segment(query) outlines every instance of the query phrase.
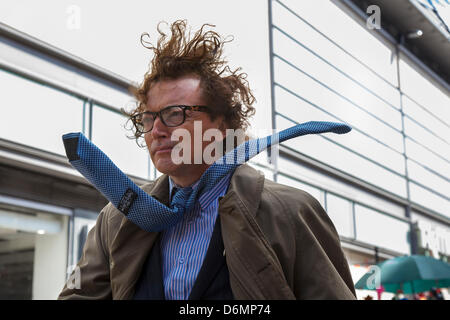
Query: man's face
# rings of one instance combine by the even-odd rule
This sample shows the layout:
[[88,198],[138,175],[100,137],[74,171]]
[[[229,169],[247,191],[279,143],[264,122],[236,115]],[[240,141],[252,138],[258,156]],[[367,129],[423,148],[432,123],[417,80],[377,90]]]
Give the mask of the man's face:
[[[172,133],[177,129],[184,128],[190,133],[191,141],[191,148],[192,160],[194,157],[194,121],[202,121],[202,137],[205,130],[212,128],[220,128],[223,120],[220,116],[212,122],[208,113],[204,112],[186,110],[186,122],[176,127],[168,127],[164,125],[159,117],[155,118],[153,129],[144,136],[152,160],[157,170],[173,177],[191,175],[200,175],[208,166],[204,164],[176,164],[172,161],[171,154],[173,148],[179,141],[171,141]],[[206,102],[202,94],[202,90],[200,86],[200,79],[194,76],[186,76],[173,80],[164,80],[156,83],[152,86],[147,95],[147,100],[146,111],[157,112],[166,107],[176,105],[199,106],[197,105],[205,106]],[[202,151],[211,141],[202,141]],[[200,135],[196,139],[203,139]]]

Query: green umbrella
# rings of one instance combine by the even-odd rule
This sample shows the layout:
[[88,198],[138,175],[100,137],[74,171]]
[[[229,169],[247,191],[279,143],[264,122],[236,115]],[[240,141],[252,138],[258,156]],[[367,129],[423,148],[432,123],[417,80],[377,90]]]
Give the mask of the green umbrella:
[[377,265],[378,268],[374,268],[363,276],[355,285],[356,289],[377,290],[377,277],[380,282],[378,284],[382,285],[385,291],[395,293],[400,289],[406,294],[413,294],[428,291],[432,288],[443,288],[450,287],[450,264],[427,256],[419,255],[413,255],[409,256],[402,256],[387,260]]

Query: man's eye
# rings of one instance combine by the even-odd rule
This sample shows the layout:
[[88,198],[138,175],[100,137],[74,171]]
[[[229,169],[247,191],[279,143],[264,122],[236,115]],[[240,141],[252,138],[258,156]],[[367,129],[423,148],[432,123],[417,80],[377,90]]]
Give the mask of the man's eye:
[[170,110],[166,115],[167,118],[172,118],[177,117],[181,115],[182,115],[182,111],[180,110]]
[[147,115],[148,116],[143,116],[141,120],[143,124],[144,123],[147,123],[153,121],[153,118],[151,116]]
[[178,108],[173,108],[169,110],[168,109],[168,113],[171,115],[174,114],[178,114],[182,113],[182,110]]

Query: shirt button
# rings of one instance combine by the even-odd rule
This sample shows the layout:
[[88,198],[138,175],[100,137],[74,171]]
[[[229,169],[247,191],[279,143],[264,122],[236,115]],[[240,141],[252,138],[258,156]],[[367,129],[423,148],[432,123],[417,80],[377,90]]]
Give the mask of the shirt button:
[[182,256],[179,260],[179,263],[182,264],[184,263],[184,259]]

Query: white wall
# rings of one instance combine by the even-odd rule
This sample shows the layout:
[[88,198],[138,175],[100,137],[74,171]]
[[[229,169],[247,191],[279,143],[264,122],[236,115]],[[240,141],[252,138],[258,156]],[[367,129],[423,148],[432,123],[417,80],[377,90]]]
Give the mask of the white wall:
[[0,3],[0,21],[75,55],[136,82],[141,82],[151,59],[150,51],[140,44],[140,35],[145,32],[149,32],[152,42],[156,43],[157,38],[156,25],[163,20],[170,23],[177,19],[186,19],[195,32],[204,22],[216,25],[214,29],[224,36],[232,35],[235,39],[225,46],[225,54],[232,68],[242,67],[244,72],[248,73],[248,78],[257,100],[257,112],[254,123],[256,127],[271,128],[268,23],[268,8],[266,0],[230,0],[225,2],[221,0],[194,0],[190,1],[170,0],[162,1],[158,0],[123,2],[76,0],[63,0],[56,2],[49,0],[35,1],[20,0]]
[[61,222],[61,232],[54,234],[45,234],[36,236],[35,248],[34,267],[33,280],[32,299],[37,300],[55,300],[63,287],[66,279],[67,257],[68,221],[68,217],[64,216],[60,216],[59,218]]

